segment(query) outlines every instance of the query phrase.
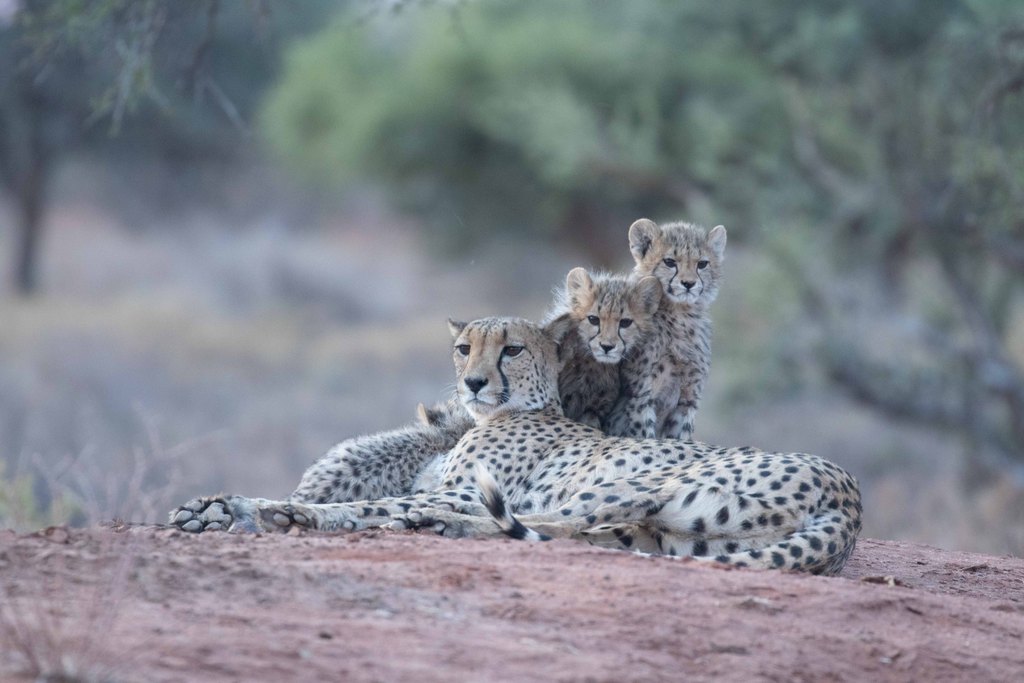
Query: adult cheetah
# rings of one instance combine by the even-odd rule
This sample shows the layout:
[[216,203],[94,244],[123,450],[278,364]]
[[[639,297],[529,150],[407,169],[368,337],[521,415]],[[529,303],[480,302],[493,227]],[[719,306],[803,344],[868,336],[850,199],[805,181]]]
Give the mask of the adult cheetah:
[[[694,557],[698,560],[761,568],[783,568],[823,574],[839,573],[853,549],[860,527],[861,501],[855,479],[832,463],[813,455],[768,453],[752,448],[725,448],[677,440],[644,440],[606,436],[598,430],[563,417],[558,394],[559,343],[572,328],[562,319],[543,327],[522,319],[487,318],[467,324],[451,322],[459,398],[476,422],[448,455],[441,489],[430,493],[349,503],[311,504],[237,497],[197,499],[171,514],[176,525],[181,509],[199,519],[214,502],[230,512],[239,528],[347,530],[389,525],[393,527],[429,526],[451,536],[481,536],[520,532],[514,521],[543,534],[584,538],[605,546]],[[510,523],[503,510],[498,522],[480,500],[479,485],[483,485],[493,507],[499,500],[509,513],[522,516]],[[483,465],[494,478],[478,480],[478,465]]]

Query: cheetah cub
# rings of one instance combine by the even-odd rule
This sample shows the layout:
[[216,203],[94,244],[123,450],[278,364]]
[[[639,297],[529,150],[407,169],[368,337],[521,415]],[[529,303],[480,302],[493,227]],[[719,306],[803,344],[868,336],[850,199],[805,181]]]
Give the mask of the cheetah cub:
[[707,232],[701,226],[680,222],[659,226],[649,219],[638,219],[629,229],[630,249],[635,261],[634,278],[655,277],[661,282],[664,294],[642,349],[625,360],[621,372],[623,396],[613,410],[609,426],[609,434],[647,438],[692,438],[695,417],[710,367],[711,351],[711,326],[708,310],[717,295],[727,237],[726,229],[720,225]]
[[[317,504],[339,503],[398,496],[437,488],[441,475],[438,469],[447,453],[473,425],[473,420],[458,401],[452,400],[429,408],[418,405],[417,422],[398,429],[348,439],[336,445],[306,470],[288,501]],[[225,499],[200,497],[171,512],[171,521],[182,530],[192,532],[223,530],[258,532],[260,527],[253,519],[234,515]]]
[[433,463],[450,450],[473,425],[472,419],[458,401],[453,400],[427,409],[420,403],[417,412],[418,422],[402,428],[343,441],[307,469],[289,500],[311,503],[335,503],[402,495],[413,492],[417,486],[431,488],[429,472]]
[[633,282],[629,277],[603,273],[590,274],[583,268],[574,268],[567,276],[564,289],[558,290],[549,321],[567,315],[573,322],[578,334],[568,334],[562,345],[563,367],[559,375],[559,391],[564,413],[569,418],[597,428],[606,429],[606,421],[620,394],[619,363],[639,345],[651,326],[653,316],[661,301],[662,286],[655,277],[645,277]]

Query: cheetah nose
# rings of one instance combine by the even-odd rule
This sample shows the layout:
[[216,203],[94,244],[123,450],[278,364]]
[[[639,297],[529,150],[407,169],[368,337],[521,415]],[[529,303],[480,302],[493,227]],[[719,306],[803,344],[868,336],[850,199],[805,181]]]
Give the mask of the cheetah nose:
[[682,281],[681,283],[688,292],[691,289],[696,285],[696,281]]
[[607,344],[601,343],[600,345],[606,354],[607,353],[608,353],[615,348],[614,344]]
[[488,381],[486,378],[471,378],[473,377],[463,380],[466,385],[474,394],[479,392],[483,387],[487,385]]

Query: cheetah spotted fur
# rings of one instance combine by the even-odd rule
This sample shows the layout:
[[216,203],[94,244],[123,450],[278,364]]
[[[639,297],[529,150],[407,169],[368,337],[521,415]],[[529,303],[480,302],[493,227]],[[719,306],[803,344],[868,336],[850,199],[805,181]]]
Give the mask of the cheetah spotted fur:
[[[760,568],[782,568],[822,574],[838,574],[854,547],[861,523],[860,497],[855,479],[834,464],[813,455],[768,453],[752,448],[721,448],[697,442],[608,437],[595,428],[567,419],[562,413],[558,394],[559,342],[573,327],[561,319],[542,327],[521,319],[487,318],[467,324],[451,323],[459,398],[476,422],[446,457],[441,488],[434,492],[369,501],[317,504],[233,497],[215,499],[241,527],[283,531],[294,527],[331,530],[389,526],[393,528],[429,527],[450,536],[566,537],[584,539],[602,546],[693,557],[699,561]],[[481,503],[480,488],[491,509]]]
[[557,290],[554,304],[546,319],[550,320],[567,315],[574,323],[577,334],[568,334],[563,341],[564,366],[559,374],[559,393],[565,417],[605,430],[609,415],[620,396],[620,362],[642,344],[661,299],[662,285],[656,278],[646,277],[635,281],[626,276],[601,273],[592,274],[581,268],[575,268],[568,274],[564,288]]
[[610,419],[609,433],[621,436],[692,439],[695,417],[710,367],[711,353],[711,326],[708,310],[717,296],[727,236],[724,226],[717,226],[707,233],[703,227],[686,223],[673,223],[660,226],[647,219],[638,219],[629,229],[630,249],[635,261],[634,277],[655,277],[662,283],[664,294],[660,307],[654,315],[652,328],[641,347],[622,363],[622,396]]
[[[349,439],[338,444],[305,471],[298,485],[287,500],[302,503],[337,503],[405,495],[416,492],[436,489],[440,484],[440,464],[447,453],[473,425],[472,419],[459,402],[453,400],[428,409],[421,404],[417,410],[417,423],[393,430]],[[230,528],[236,521],[223,501],[219,499],[196,498],[172,513],[172,521],[185,531],[207,531]],[[260,530],[254,520],[238,520],[237,529],[255,531]]]

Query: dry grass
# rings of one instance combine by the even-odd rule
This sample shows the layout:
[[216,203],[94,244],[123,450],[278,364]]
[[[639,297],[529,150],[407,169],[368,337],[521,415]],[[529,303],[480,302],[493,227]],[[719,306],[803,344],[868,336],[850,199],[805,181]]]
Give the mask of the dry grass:
[[112,535],[104,537],[100,555],[118,558],[101,576],[91,576],[80,585],[69,585],[60,578],[68,575],[67,556],[58,550],[60,545],[67,542],[67,533],[62,527],[51,527],[40,533],[59,547],[28,559],[40,567],[41,580],[48,599],[44,601],[22,595],[0,575],[0,632],[4,645],[0,660],[0,673],[29,680],[73,683],[102,683],[131,680],[133,656],[117,647],[113,634],[123,601],[126,597],[131,569],[139,554],[131,538]]

